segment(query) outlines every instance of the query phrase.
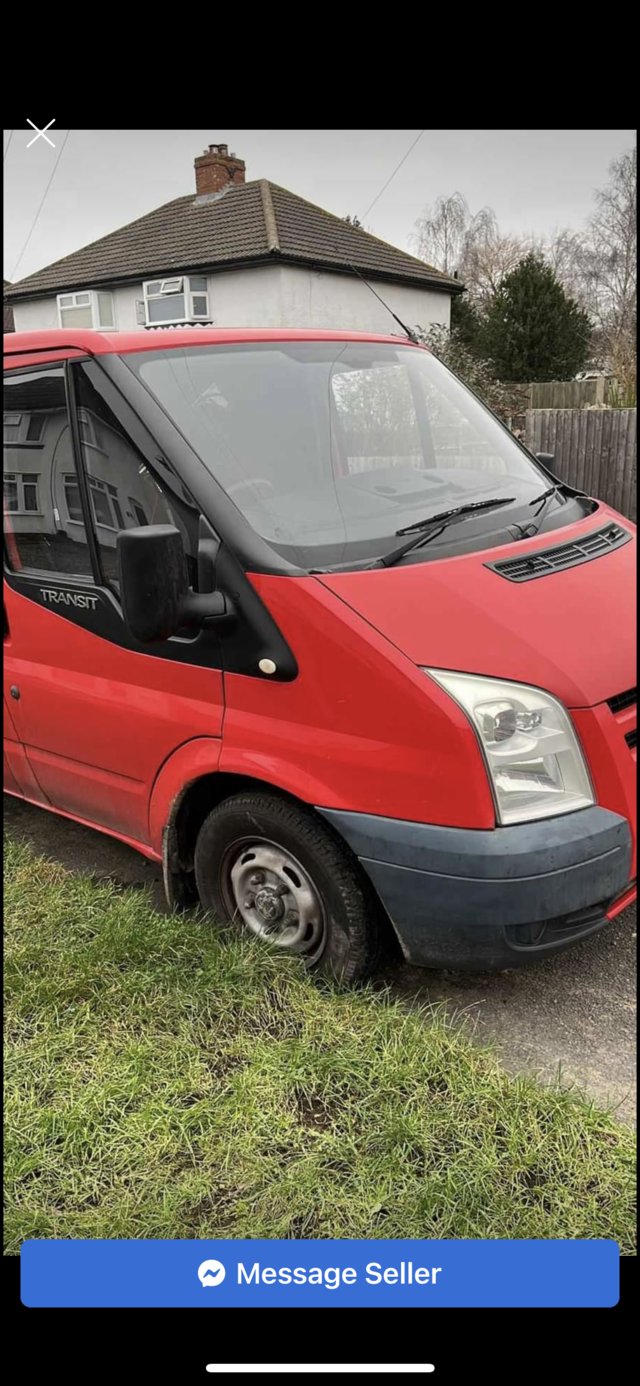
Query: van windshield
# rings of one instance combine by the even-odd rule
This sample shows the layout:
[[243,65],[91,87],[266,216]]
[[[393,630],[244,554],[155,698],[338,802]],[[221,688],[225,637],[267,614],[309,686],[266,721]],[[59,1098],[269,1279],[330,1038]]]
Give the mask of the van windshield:
[[[339,566],[373,559],[388,550],[398,530],[447,509],[489,497],[517,497],[517,504],[499,511],[501,526],[534,497],[547,479],[485,407],[430,353],[410,345],[326,340],[209,345],[147,352],[125,358],[255,530],[281,555],[300,567]],[[474,534],[495,532],[496,516],[490,512],[469,522]],[[447,534],[448,545],[468,529],[465,524]]]

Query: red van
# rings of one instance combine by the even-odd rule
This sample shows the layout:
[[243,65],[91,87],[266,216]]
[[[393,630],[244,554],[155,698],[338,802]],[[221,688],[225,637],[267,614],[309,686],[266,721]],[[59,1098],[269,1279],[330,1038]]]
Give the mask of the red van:
[[636,676],[634,650],[635,526],[554,476],[550,458],[534,458],[432,354],[405,339],[343,332],[171,329],[129,334],[47,331],[5,336],[5,787],[9,793],[116,836],[163,865],[167,896],[176,908],[198,901],[221,923],[233,922],[313,966],[350,981],[370,971],[389,936],[414,963],[440,967],[504,968],[536,959],[601,929],[635,897]]

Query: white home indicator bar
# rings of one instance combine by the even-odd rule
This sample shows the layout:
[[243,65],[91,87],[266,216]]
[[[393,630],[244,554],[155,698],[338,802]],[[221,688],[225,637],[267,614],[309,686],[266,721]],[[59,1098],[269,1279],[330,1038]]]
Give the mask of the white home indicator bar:
[[207,1372],[214,1374],[292,1374],[296,1373],[319,1374],[411,1374],[432,1373],[435,1369],[433,1364],[359,1364],[355,1363],[341,1364],[212,1364],[206,1366]]

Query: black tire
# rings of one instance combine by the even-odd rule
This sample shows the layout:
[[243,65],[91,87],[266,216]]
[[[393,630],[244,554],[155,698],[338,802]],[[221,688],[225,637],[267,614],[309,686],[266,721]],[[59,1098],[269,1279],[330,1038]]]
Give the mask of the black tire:
[[322,906],[322,933],[314,952],[301,953],[302,960],[309,969],[344,983],[354,983],[374,971],[382,951],[383,930],[378,899],[356,860],[337,836],[311,810],[274,795],[259,793],[242,793],[220,803],[209,813],[200,830],[195,849],[195,878],[201,904],[220,925],[249,929],[238,909],[230,873],[246,857],[250,859],[253,843],[287,853],[303,868]]

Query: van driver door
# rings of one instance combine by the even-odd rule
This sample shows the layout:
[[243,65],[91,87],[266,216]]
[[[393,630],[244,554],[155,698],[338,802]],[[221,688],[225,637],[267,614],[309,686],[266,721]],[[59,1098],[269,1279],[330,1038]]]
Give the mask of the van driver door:
[[155,776],[173,751],[194,737],[221,737],[224,705],[219,637],[204,629],[192,639],[175,638],[149,647],[138,644],[125,628],[119,597],[115,545],[119,530],[149,524],[174,523],[182,534],[191,580],[195,580],[199,513],[189,492],[142,427],[133,439],[112,395],[107,403],[94,363],[69,361],[5,372],[4,436],[5,594],[10,640],[5,640],[5,691],[31,779],[31,798],[141,843],[148,842],[148,803]]

